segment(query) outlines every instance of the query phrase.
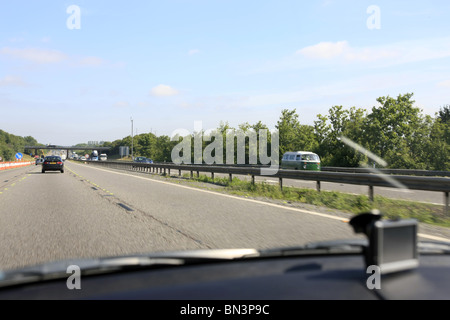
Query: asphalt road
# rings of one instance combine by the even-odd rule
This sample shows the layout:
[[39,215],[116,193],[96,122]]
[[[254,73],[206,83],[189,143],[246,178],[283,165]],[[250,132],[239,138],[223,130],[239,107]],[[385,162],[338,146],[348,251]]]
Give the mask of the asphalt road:
[[[300,245],[306,242],[361,237],[354,234],[346,221],[346,216],[321,210],[296,208],[239,197],[193,187],[179,181],[168,181],[156,175],[107,169],[66,161],[65,173],[54,172],[40,173],[40,166],[19,168],[0,172],[0,270],[63,259],[109,256],[137,253],[206,248],[263,248]],[[418,229],[432,237],[435,230],[435,236],[450,239],[448,229]]]

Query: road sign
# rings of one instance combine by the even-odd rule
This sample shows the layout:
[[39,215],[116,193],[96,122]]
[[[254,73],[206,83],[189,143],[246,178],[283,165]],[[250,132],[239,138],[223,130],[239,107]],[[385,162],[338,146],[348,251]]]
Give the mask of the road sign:
[[22,153],[18,152],[19,153],[16,153],[15,157],[17,157],[15,158],[19,160],[22,159],[23,156]]

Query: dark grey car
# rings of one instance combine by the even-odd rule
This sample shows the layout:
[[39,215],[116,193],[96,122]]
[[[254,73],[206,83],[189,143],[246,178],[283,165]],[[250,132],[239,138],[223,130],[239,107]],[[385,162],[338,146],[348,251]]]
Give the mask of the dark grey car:
[[60,156],[48,156],[44,158],[44,162],[42,164],[42,173],[44,173],[47,171],[59,171],[64,174],[64,162]]

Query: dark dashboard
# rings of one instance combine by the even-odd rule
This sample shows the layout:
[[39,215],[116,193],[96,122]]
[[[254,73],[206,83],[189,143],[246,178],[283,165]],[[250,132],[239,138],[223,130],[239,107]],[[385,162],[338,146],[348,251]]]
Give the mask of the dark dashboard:
[[301,256],[260,258],[216,263],[210,263],[137,270],[124,270],[119,272],[82,276],[80,289],[67,289],[67,278],[51,280],[24,285],[0,288],[0,299],[58,299],[75,299],[140,300],[144,299],[157,300],[335,300],[365,300],[382,299],[405,300],[418,299],[423,300],[450,299],[450,255],[420,255],[420,265],[417,269],[380,276],[380,289],[368,289],[368,283],[372,274],[367,272],[362,256],[358,255]]

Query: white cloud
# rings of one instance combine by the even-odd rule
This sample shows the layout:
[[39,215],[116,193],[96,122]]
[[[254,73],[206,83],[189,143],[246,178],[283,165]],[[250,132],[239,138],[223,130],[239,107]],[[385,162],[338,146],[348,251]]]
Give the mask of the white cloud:
[[305,47],[295,53],[311,60],[323,60],[339,59],[345,62],[381,62],[388,65],[392,65],[450,57],[450,38],[423,39],[400,42],[386,45],[359,47],[351,46],[347,41],[329,42],[321,42],[317,44]]
[[149,102],[145,102],[141,101],[137,103],[137,106],[143,108],[151,107],[152,106]]
[[309,58],[329,59],[343,54],[344,52],[349,50],[349,47],[347,41],[340,41],[335,43],[331,42],[321,42],[315,45],[309,46],[301,49],[295,52]]
[[68,65],[77,67],[82,66],[96,66],[105,65],[105,61],[98,57],[93,56],[79,57],[75,56],[71,56],[63,52],[56,50],[45,49],[37,48],[27,48],[23,49],[7,47],[0,48],[0,55],[7,56],[12,58],[26,61],[38,64],[53,64],[57,63],[66,62]]
[[23,81],[21,77],[13,76],[5,76],[4,78],[0,79],[0,86],[26,86],[27,84]]
[[79,60],[79,64],[83,66],[98,66],[103,64],[105,62],[100,58],[92,56],[89,57],[86,57]]
[[53,63],[57,63],[67,59],[69,57],[61,51],[44,49],[34,48],[19,49],[15,48],[5,47],[0,50],[0,54],[6,55],[10,56],[14,58],[21,59],[40,64]]
[[450,80],[444,80],[446,81],[442,81],[437,84],[438,87],[441,87],[450,88]]
[[326,0],[322,2],[321,6],[323,7],[327,7],[335,3],[333,2],[335,1],[330,0]]
[[116,102],[113,106],[119,108],[126,108],[130,106],[128,102],[126,101],[120,101]]
[[347,61],[361,61],[366,62],[387,59],[391,59],[399,56],[400,54],[399,50],[394,47],[367,47],[359,48],[350,46],[347,41],[341,41],[337,42],[323,42],[300,49],[296,53],[311,59],[324,59],[341,58]]
[[171,87],[167,85],[166,85],[161,84],[151,89],[151,95],[158,96],[170,96],[177,95],[178,93],[178,91]]
[[248,75],[289,70],[331,67],[335,70],[341,68],[348,68],[352,65],[358,68],[366,68],[373,69],[390,67],[402,65],[409,63],[417,63],[439,59],[450,58],[450,37],[444,37],[440,38],[419,39],[372,46],[368,46],[356,47],[347,41],[327,42],[322,42],[302,48],[293,54],[274,60],[269,60],[258,64],[248,65],[239,72],[244,75]]
[[189,56],[190,55],[193,55],[201,52],[199,51],[201,50],[196,49],[192,49],[188,51]]
[[25,39],[21,37],[13,37],[15,38],[10,38],[8,41],[12,43],[19,43],[24,41]]

